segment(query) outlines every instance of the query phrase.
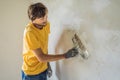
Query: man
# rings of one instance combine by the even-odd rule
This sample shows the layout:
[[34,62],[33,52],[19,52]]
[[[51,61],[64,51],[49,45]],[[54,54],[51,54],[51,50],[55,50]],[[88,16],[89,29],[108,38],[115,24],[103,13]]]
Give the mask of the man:
[[31,21],[26,27],[24,31],[23,44],[23,57],[22,74],[22,80],[47,80],[47,73],[49,73],[51,75],[48,71],[49,69],[49,67],[48,62],[55,61],[63,59],[68,59],[68,58],[76,56],[78,53],[77,49],[75,48],[73,48],[67,51],[66,53],[58,55],[48,55],[48,36],[50,32],[50,24],[47,20],[48,11],[46,7],[41,3],[37,3],[30,5],[28,9],[28,14],[29,18]]

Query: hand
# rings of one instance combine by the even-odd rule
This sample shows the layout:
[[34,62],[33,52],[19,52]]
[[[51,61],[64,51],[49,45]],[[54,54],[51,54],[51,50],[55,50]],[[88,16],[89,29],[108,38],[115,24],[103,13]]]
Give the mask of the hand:
[[47,74],[49,78],[52,76],[52,70],[50,64],[48,62],[48,65]]
[[75,56],[79,53],[76,47],[71,48],[73,49],[68,50],[65,54],[65,58],[70,58]]

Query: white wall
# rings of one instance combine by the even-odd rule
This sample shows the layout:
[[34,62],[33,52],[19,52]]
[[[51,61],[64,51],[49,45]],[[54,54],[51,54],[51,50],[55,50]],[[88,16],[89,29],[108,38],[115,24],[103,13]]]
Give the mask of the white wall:
[[[74,32],[77,32],[82,38],[85,41],[90,54],[91,55],[88,60],[82,60],[80,56],[66,60],[62,60],[55,62],[57,63],[52,62],[52,67],[54,71],[54,76],[49,80],[120,80],[120,58],[119,60],[120,54],[120,25],[119,20],[120,22],[120,15],[119,17],[120,11],[119,7],[120,2],[119,0],[40,0],[48,7],[49,9],[49,20],[51,23],[51,31],[49,43],[49,53],[53,54],[56,53],[62,53],[66,51],[70,48],[72,47],[72,43],[71,39],[73,35]],[[41,1],[39,0],[32,0],[29,2],[34,2]]]
[[0,44],[0,80],[20,80],[21,78],[20,73],[22,61],[22,37],[25,26],[28,22],[27,11],[28,5],[33,2],[37,2],[40,1],[42,2],[48,7],[49,11],[49,20],[51,23],[51,32],[49,40],[49,53],[52,54],[56,54],[60,53],[60,54],[66,51],[73,46],[72,43],[71,39],[73,35],[74,32],[77,32],[80,37],[86,42],[87,49],[88,49],[91,56],[90,56],[88,60],[82,60],[80,56],[66,60],[61,60],[56,62],[52,62],[53,75],[51,79],[49,80],[119,80],[120,78],[120,58],[119,60],[120,54],[120,49],[119,51],[120,45],[120,25],[119,20],[120,22],[120,15],[119,17],[120,11],[119,7],[120,1],[118,0],[2,0],[0,3],[0,25],[1,23],[0,30],[0,37],[1,35]]
[[26,0],[0,0],[0,80],[21,80],[21,72],[22,56],[22,37],[24,28],[28,21],[27,12],[28,3],[30,3]]

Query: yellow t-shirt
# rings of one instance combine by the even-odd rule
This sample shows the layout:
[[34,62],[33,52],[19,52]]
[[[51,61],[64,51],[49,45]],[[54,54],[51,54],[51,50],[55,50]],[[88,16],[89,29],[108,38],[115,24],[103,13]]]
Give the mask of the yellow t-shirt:
[[48,68],[47,63],[48,62],[42,62],[38,61],[38,60],[34,54],[31,50],[39,48],[41,48],[44,54],[48,54],[48,36],[50,32],[50,25],[48,22],[47,24],[44,28],[43,26],[43,30],[42,28],[41,30],[35,27],[34,26],[31,22],[26,26],[26,27],[24,31],[23,44],[23,61],[22,70],[23,70],[25,74],[30,75],[35,75],[40,73],[44,71]]

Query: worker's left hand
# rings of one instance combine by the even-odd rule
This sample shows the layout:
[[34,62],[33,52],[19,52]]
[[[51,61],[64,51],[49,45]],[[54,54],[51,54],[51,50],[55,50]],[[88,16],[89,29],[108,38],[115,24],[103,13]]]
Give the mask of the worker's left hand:
[[52,76],[52,70],[49,62],[48,65],[47,74],[49,78]]

